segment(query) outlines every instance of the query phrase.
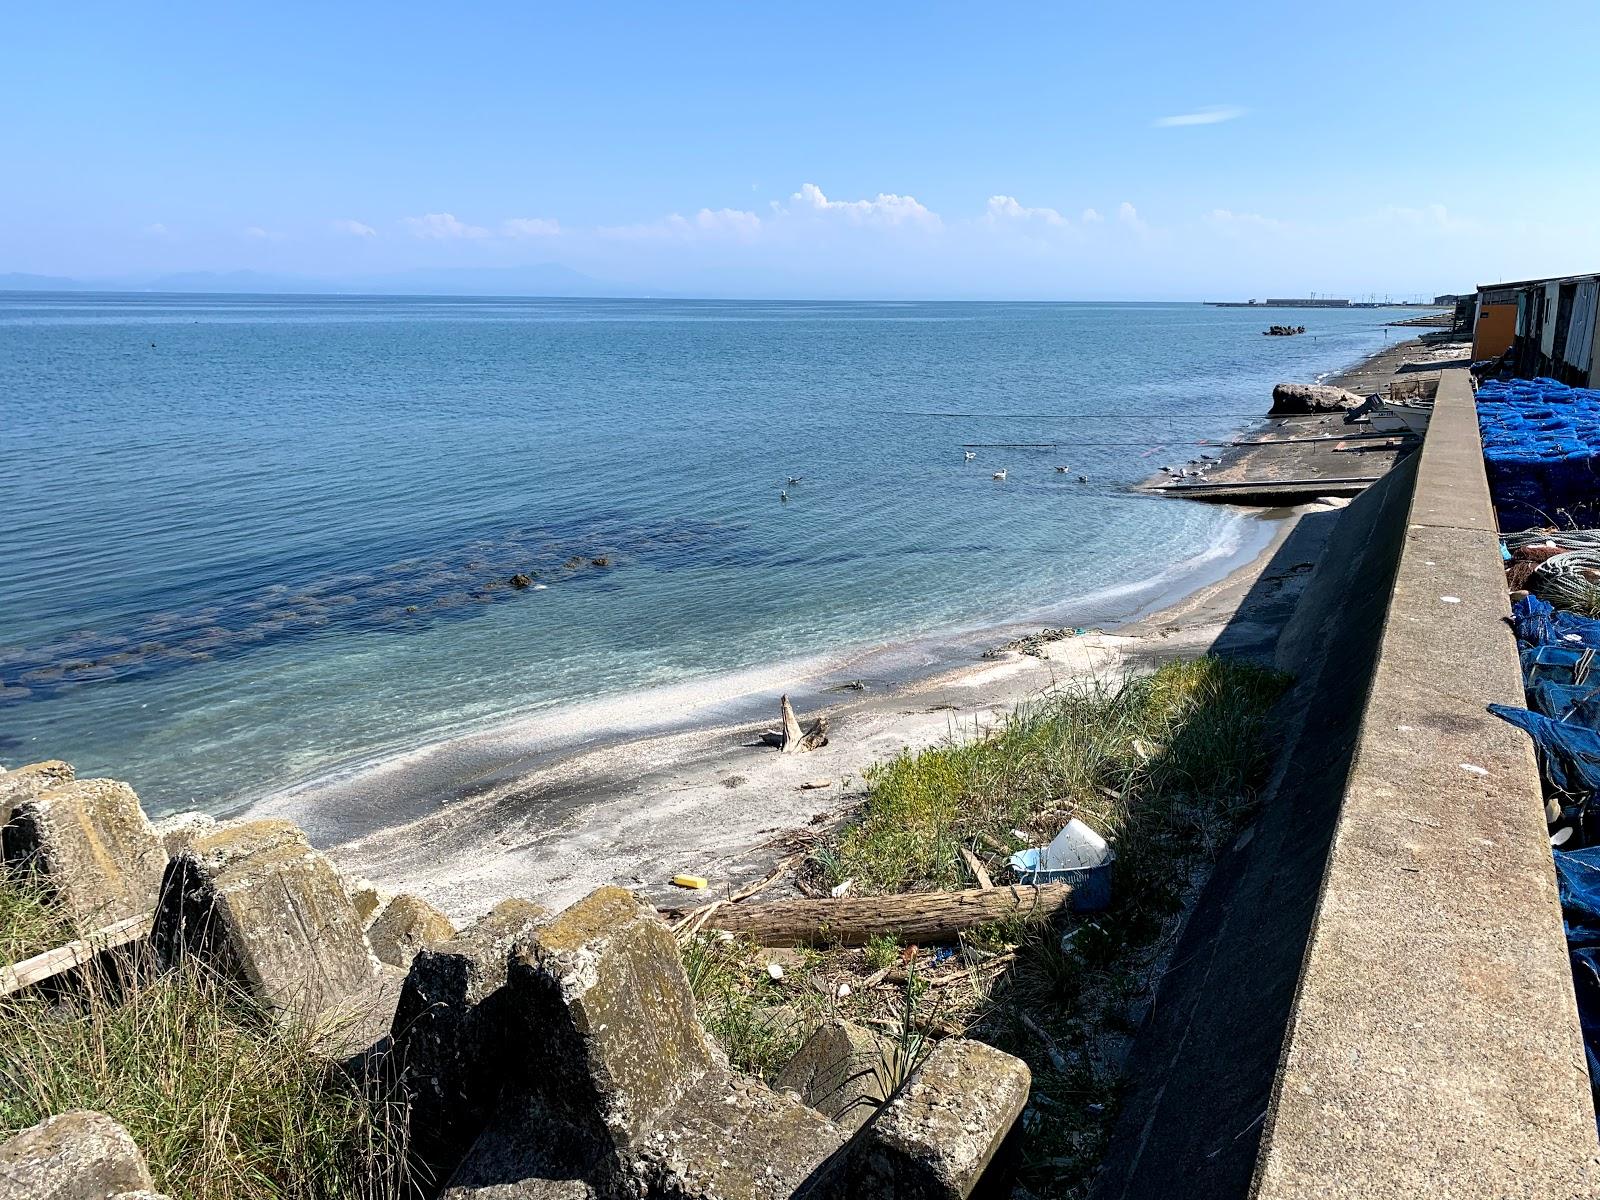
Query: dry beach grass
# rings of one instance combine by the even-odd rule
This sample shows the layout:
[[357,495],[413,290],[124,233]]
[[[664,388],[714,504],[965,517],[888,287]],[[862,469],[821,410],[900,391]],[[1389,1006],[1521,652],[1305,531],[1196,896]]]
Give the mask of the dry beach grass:
[[[177,1200],[399,1200],[416,1195],[407,1178],[404,1110],[375,1098],[379,1093],[315,1052],[313,1032],[270,1016],[234,987],[192,963],[157,977],[127,949],[100,970],[81,973],[52,990],[38,989],[0,999],[0,1139],[52,1115],[75,1109],[101,1110],[120,1122],[145,1154],[158,1189]],[[61,935],[60,918],[27,889],[0,881],[0,948],[38,948]]]

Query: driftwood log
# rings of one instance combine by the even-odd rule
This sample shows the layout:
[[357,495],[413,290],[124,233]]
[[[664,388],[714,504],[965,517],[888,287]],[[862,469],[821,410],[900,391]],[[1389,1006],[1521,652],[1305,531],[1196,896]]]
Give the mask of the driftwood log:
[[888,934],[906,943],[932,944],[951,940],[959,933],[1000,919],[1017,916],[1051,917],[1069,906],[1073,888],[1066,883],[1035,886],[1014,885],[953,892],[934,892],[883,896],[807,899],[724,906],[713,913],[704,927],[744,934],[764,946],[859,945],[876,936]]
[[781,730],[763,732],[762,739],[766,744],[775,746],[783,753],[791,753],[818,748],[828,744],[826,716],[820,716],[803,730],[786,694],[780,697]]

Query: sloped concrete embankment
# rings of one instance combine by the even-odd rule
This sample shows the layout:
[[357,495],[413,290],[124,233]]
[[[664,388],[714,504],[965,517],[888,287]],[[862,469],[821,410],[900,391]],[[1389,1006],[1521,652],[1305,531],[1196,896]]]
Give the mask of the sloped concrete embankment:
[[1521,684],[1468,378],[1447,371],[1422,453],[1394,470],[1347,508],[1278,647],[1278,663],[1298,676],[1282,715],[1286,746],[1260,816],[1221,863],[1179,946],[1131,1065],[1131,1088],[1095,1193],[1097,1200],[1168,1197],[1552,1197],[1594,1196],[1600,1157],[1534,761],[1526,739],[1484,712],[1489,701],[1520,703]]

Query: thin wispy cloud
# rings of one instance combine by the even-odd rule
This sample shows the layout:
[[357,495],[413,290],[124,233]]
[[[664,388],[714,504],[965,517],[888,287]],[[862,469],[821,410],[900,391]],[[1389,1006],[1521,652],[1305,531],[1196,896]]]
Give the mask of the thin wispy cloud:
[[378,232],[375,228],[360,221],[351,219],[340,219],[332,222],[332,227],[337,232],[352,236],[364,238],[372,238],[377,236]]
[[488,229],[464,223],[451,213],[430,213],[423,216],[403,218],[401,223],[414,237],[431,240],[453,240],[486,238],[492,236]]
[[1164,128],[1211,125],[1234,120],[1245,115],[1248,110],[1235,106],[1214,106],[1186,113],[1166,116],[1155,119],[1152,123],[1153,127]]
[[507,238],[534,238],[558,236],[561,232],[560,224],[556,219],[536,218],[509,218],[502,223],[502,233]]

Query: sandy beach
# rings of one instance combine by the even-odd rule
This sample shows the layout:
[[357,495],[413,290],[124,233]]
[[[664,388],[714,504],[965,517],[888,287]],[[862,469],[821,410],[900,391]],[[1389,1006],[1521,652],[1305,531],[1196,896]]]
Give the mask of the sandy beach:
[[[906,663],[908,647],[888,648],[841,661],[794,664],[729,680],[723,695],[681,729],[670,711],[658,717],[658,730],[552,752],[543,766],[489,771],[475,790],[427,805],[408,800],[409,820],[380,825],[376,806],[401,791],[414,762],[396,761],[332,807],[316,794],[292,793],[255,805],[252,816],[287,815],[301,822],[347,875],[367,877],[380,887],[417,892],[458,920],[473,917],[507,896],[525,896],[559,907],[606,883],[620,883],[668,904],[685,896],[667,881],[680,871],[706,876],[714,897],[764,875],[801,830],[841,817],[863,794],[862,771],[897,754],[981,732],[1017,707],[1072,679],[1111,678],[1170,657],[1204,654],[1226,636],[1230,652],[1268,651],[1311,565],[1321,534],[1302,521],[1308,513],[1333,511],[1341,502],[1249,512],[1254,557],[1177,600],[1124,625],[1007,648],[1039,629],[1016,626],[977,631],[940,650],[960,664]],[[760,743],[759,734],[774,725],[778,694],[795,695],[803,718],[827,713],[831,741],[816,751],[784,756]],[[892,669],[912,676],[901,683],[828,693],[826,680],[882,676]]]

